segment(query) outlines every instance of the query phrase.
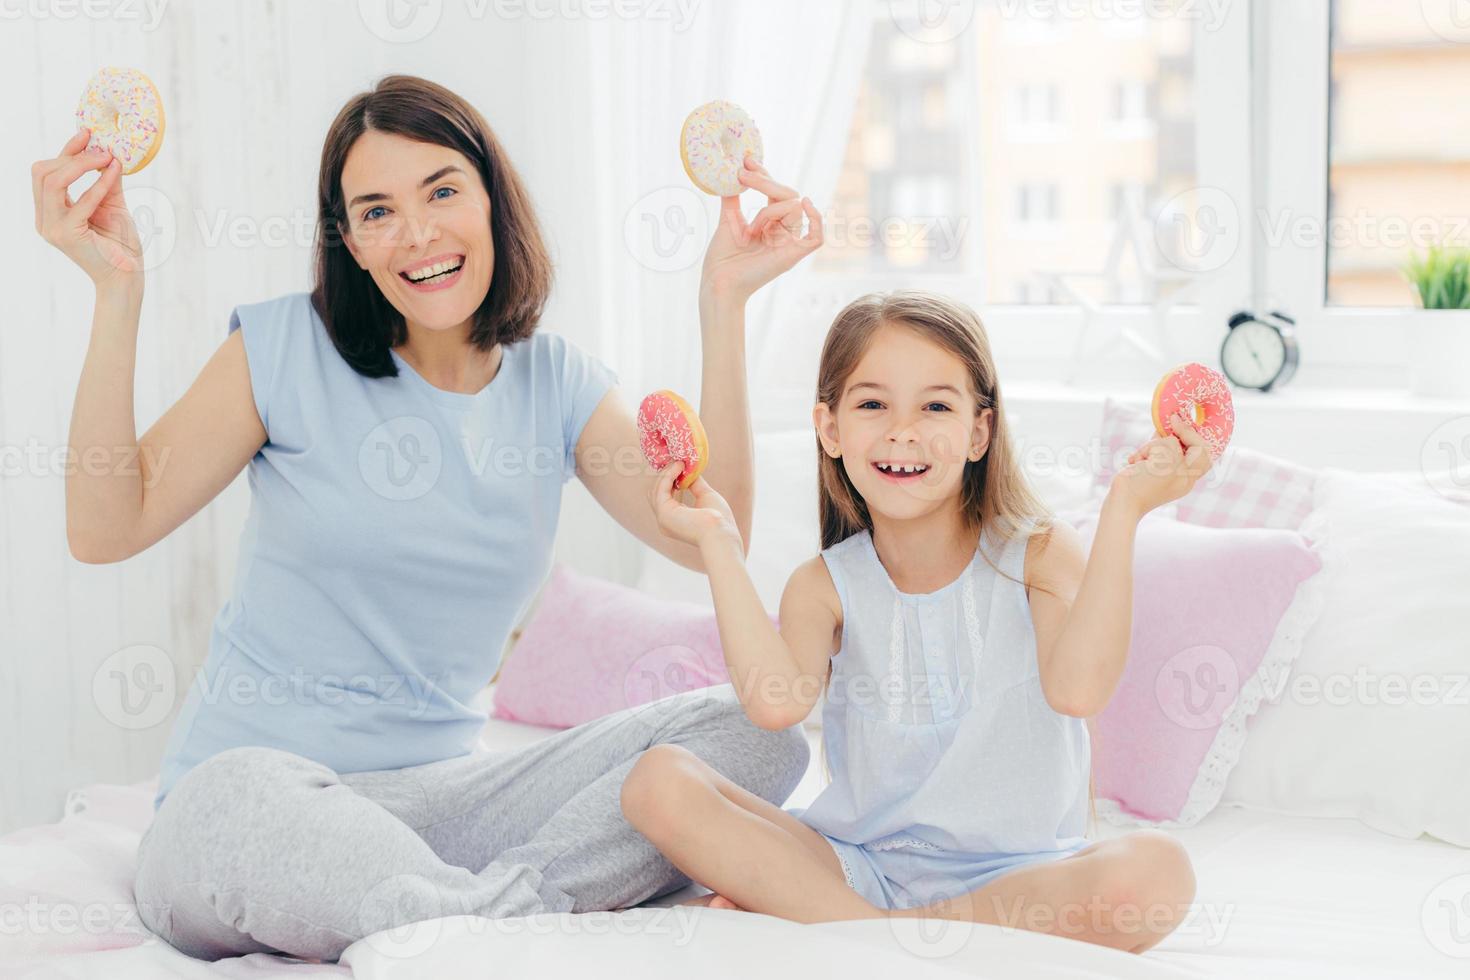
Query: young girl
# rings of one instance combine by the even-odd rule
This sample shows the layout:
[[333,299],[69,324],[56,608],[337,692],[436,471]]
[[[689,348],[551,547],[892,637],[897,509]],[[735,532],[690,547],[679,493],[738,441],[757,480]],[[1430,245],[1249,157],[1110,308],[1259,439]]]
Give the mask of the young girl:
[[1131,572],[1135,526],[1147,511],[1184,495],[1211,466],[1203,441],[1185,419],[1174,419],[1179,436],[1153,439],[1135,451],[1109,488],[1089,557],[1075,529],[1050,517],[1019,469],[987,338],[973,311],[929,294],[905,292],[860,297],[838,315],[823,346],[814,418],[818,442],[821,554],[795,569],[781,599],[779,632],[771,625],[744,566],[741,539],[726,502],[701,479],[692,486],[692,506],[675,499],[671,465],[651,499],[663,533],[697,546],[705,558],[730,679],[752,723],[772,731],[798,724],[823,697],[823,743],[833,778],[808,809],[781,809],[746,791],[676,744],[656,745],[642,755],[622,787],[623,814],[682,871],[716,893],[690,903],[763,912],[802,922],[894,916],[964,919],[1058,934],[1141,953],[1174,929],[1194,898],[1189,858],[1170,835],[1148,830],[1090,844],[1085,837],[1091,752],[1085,719],[1104,709],[1123,671],[1131,629]]

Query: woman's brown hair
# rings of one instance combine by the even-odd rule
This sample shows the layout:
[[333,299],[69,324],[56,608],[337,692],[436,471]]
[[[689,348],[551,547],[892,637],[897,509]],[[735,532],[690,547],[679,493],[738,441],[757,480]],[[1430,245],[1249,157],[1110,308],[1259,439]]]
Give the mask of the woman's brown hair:
[[[1056,520],[1024,475],[1006,415],[1001,389],[989,342],[980,318],[966,305],[929,292],[904,290],[863,295],[847,305],[836,317],[824,342],[819,364],[816,402],[826,404],[835,415],[847,385],[878,329],[886,324],[906,328],[954,355],[965,367],[978,413],[992,408],[989,443],[980,460],[966,460],[961,480],[961,513],[967,529],[981,531],[979,553],[989,565],[1006,578],[1025,584],[999,569],[984,547],[987,529],[993,531],[1002,548],[1034,520],[1044,551]],[[871,514],[847,473],[842,459],[828,455],[818,436],[818,500],[822,550],[856,533],[873,530]],[[824,690],[832,675],[830,661]],[[1031,588],[1054,594],[1037,584]]]
[[527,338],[534,332],[551,289],[552,268],[531,202],[520,179],[483,116],[464,99],[434,82],[408,75],[390,75],[345,103],[327,132],[319,168],[313,304],[336,348],[355,370],[368,377],[397,376],[389,349],[407,340],[404,319],[342,244],[349,223],[340,178],[351,147],[367,130],[379,131],[456,150],[473,162],[488,193],[494,258],[490,289],[473,318],[469,341],[482,351]]

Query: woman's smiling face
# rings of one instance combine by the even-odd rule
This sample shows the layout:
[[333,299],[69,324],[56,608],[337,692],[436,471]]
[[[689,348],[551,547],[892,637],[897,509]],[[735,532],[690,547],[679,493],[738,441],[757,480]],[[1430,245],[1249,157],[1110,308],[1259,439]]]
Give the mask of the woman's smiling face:
[[343,165],[341,185],[348,220],[343,236],[355,261],[372,276],[381,292],[409,323],[435,330],[455,328],[470,319],[488,294],[494,262],[489,195],[474,163],[454,149],[369,129],[352,146]]

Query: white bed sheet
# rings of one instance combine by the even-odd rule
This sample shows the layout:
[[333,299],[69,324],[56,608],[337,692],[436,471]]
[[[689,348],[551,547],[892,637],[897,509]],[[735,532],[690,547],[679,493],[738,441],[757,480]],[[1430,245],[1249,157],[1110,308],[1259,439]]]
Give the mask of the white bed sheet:
[[[71,794],[62,821],[0,837],[0,975],[62,977],[248,977],[357,976],[359,980],[480,974],[490,962],[504,975],[573,975],[594,969],[606,976],[634,970],[640,978],[749,976],[752,969],[781,976],[876,975],[898,969],[912,976],[1198,977],[1465,978],[1470,971],[1470,851],[1432,840],[1396,839],[1353,821],[1303,818],[1224,807],[1197,826],[1176,832],[1194,859],[1199,885],[1194,912],[1164,943],[1140,957],[1064,939],[992,927],[931,923],[927,932],[900,933],[881,921],[803,926],[752,913],[669,907],[705,889],[695,886],[629,911],[495,923],[458,917],[420,925],[418,935],[381,933],[355,944],[340,964],[317,964],[261,953],[210,963],[187,958],[143,929],[131,900],[135,846],[150,818],[155,780],[127,786],[96,784]],[[485,729],[481,747],[493,752],[531,743],[555,731],[493,720]],[[813,764],[790,804],[805,805],[821,787],[814,733]],[[1127,830],[1103,824],[1098,836],[1115,837]]]

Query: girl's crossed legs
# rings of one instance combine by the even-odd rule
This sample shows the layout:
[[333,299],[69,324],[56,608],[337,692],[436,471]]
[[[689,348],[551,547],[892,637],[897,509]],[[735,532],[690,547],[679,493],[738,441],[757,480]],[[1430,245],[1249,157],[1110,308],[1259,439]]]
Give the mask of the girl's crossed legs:
[[1194,897],[1195,879],[1185,850],[1169,834],[1146,830],[1094,843],[1065,858],[1028,864],[1006,872],[972,892],[910,909],[880,909],[849,887],[836,853],[823,836],[783,809],[742,789],[676,745],[662,745],[648,750],[630,772],[621,796],[624,815],[683,873],[716,893],[686,904],[707,904],[721,896],[740,908],[807,923],[862,918],[909,917],[941,918],[1023,928],[1139,953],[1158,943],[1181,922]]

